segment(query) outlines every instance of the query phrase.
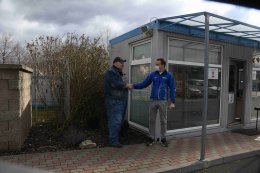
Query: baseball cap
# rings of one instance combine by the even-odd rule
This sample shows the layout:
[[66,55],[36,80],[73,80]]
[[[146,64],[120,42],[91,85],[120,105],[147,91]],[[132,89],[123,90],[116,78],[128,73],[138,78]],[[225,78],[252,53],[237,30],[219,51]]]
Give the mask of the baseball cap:
[[115,57],[115,60],[114,58],[113,63],[117,62],[121,62],[122,63],[127,61],[125,60],[120,57]]

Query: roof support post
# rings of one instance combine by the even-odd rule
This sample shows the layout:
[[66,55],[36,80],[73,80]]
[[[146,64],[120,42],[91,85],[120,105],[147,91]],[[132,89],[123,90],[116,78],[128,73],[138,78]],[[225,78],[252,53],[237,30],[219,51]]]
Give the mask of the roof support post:
[[201,161],[205,160],[205,154],[206,136],[206,129],[207,121],[208,103],[208,75],[209,57],[209,14],[205,12],[204,14],[205,18],[205,42],[204,47],[205,45],[204,64],[204,96],[202,121],[202,126],[201,143],[201,148],[200,161]]

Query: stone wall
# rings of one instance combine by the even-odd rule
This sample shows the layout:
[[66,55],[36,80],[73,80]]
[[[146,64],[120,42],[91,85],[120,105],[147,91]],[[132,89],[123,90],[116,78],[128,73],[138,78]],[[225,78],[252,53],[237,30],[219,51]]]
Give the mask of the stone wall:
[[32,123],[31,95],[31,81],[32,69],[22,65],[0,64],[0,151],[7,150],[19,150],[22,146],[25,139],[31,127]]

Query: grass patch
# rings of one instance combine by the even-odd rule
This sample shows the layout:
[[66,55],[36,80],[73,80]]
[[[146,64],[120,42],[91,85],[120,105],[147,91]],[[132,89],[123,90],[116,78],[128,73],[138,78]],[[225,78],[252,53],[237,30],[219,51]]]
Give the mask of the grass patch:
[[64,120],[63,112],[62,111],[60,107],[50,107],[46,108],[36,108],[38,109],[33,108],[32,111],[32,121],[33,125],[39,122],[52,122],[57,124],[57,125],[63,122]]

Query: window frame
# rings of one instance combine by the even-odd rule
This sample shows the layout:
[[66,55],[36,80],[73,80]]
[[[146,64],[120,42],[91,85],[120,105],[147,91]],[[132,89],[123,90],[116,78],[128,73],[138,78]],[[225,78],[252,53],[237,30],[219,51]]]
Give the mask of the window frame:
[[[193,43],[199,43],[203,44],[203,42],[196,41],[185,39],[181,39],[170,36],[168,36],[167,55],[167,70],[169,69],[169,65],[177,65],[194,66],[198,66],[203,67],[204,65],[204,63],[198,63],[194,62],[186,61],[170,60],[170,41],[173,40],[178,40],[185,41]],[[221,126],[222,112],[222,107],[221,103],[223,90],[223,70],[222,66],[223,58],[223,45],[209,44],[218,47],[220,47],[220,51],[221,51],[220,55],[221,55],[220,60],[221,64],[209,64],[209,68],[215,67],[216,68],[220,68],[221,72],[221,76],[220,87],[221,88],[219,104],[219,119],[217,124],[214,124],[206,125],[206,127],[214,128],[215,127],[219,127]],[[203,127],[201,126],[194,126],[196,127],[181,128],[179,129],[167,130],[167,133],[168,135],[180,132],[196,130],[199,130]]]
[[[256,117],[254,118],[252,118],[252,114],[254,110],[252,107],[252,92],[254,92],[252,88],[253,86],[253,80],[251,77],[251,85],[252,83],[251,87],[250,91],[251,89],[250,97],[251,101],[250,99],[251,104],[249,105],[251,105],[250,108],[250,120],[251,122],[255,122],[256,121]],[[260,73],[260,67],[253,67],[252,70],[251,74],[252,73],[254,72],[252,71],[259,71]],[[260,96],[259,97],[260,99]]]
[[[142,41],[135,43],[130,44],[131,50],[131,55],[130,53],[131,61],[132,62],[136,62],[134,61],[139,62],[139,61],[142,62],[144,60],[151,59],[152,55],[152,40],[149,39],[149,40]],[[133,57],[134,53],[134,48],[138,46],[148,44],[146,43],[150,43],[151,47],[150,48],[150,53],[151,57],[150,58],[138,59],[134,59],[134,55]]]
[[[152,54],[152,45],[153,47],[152,39],[146,39],[148,40],[143,40],[133,43],[130,44],[130,60],[128,69],[129,71],[129,82],[132,83],[132,74],[131,69],[132,71],[132,66],[139,65],[149,64],[150,71],[151,73],[151,68]],[[134,49],[134,47],[136,47],[147,43],[150,43],[151,45],[150,51],[151,53],[151,57],[149,58],[142,59],[136,60],[135,61],[133,55]],[[129,91],[128,96],[128,108],[127,115],[128,123],[133,126],[141,130],[141,131],[148,132],[149,130],[149,129],[135,122],[131,121],[131,94]]]
[[[185,39],[176,38],[171,36],[168,36],[167,54],[167,60],[169,61],[176,62],[181,64],[182,63],[195,65],[197,64],[201,66],[204,66],[204,63],[200,63],[189,61],[183,61],[175,60],[171,60],[169,56],[170,54],[170,50],[169,46],[170,44],[170,40],[186,41],[187,42],[198,44],[203,44],[201,45],[205,44],[203,42],[191,40]],[[223,47],[222,45],[212,44],[208,44],[216,47],[219,47],[221,52],[220,62],[222,63],[218,64],[209,64],[209,67],[221,67],[222,69],[223,55]],[[174,47],[173,45],[172,47]]]

